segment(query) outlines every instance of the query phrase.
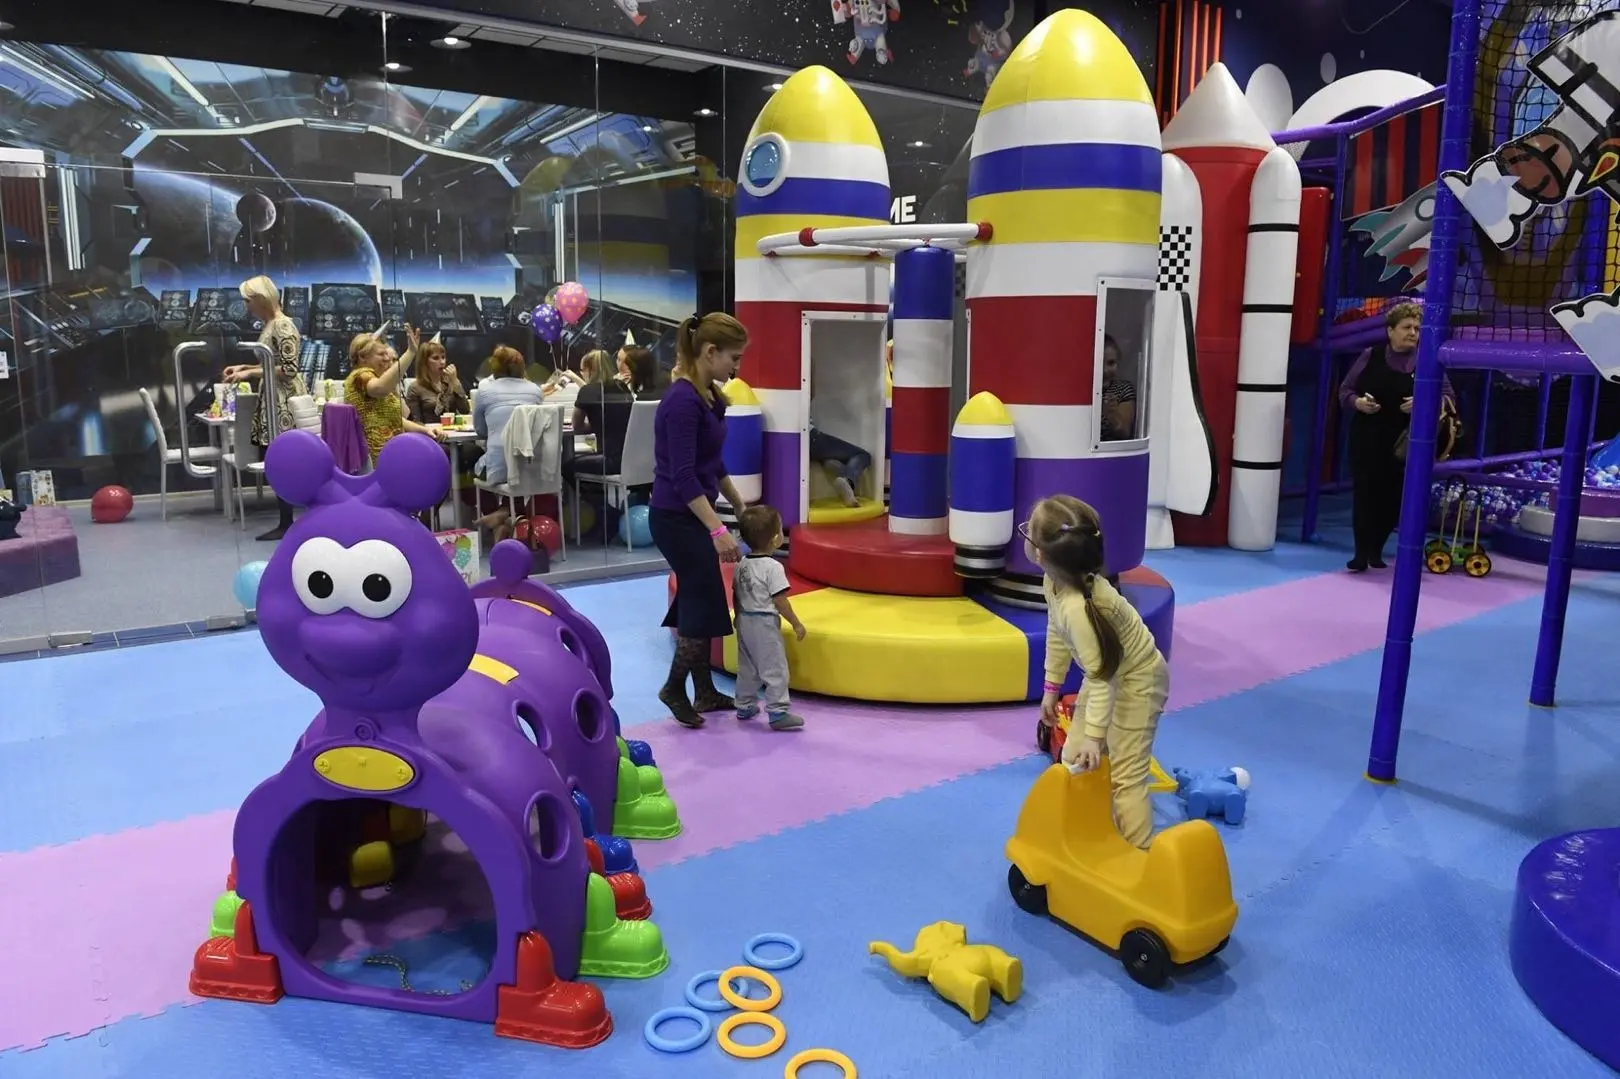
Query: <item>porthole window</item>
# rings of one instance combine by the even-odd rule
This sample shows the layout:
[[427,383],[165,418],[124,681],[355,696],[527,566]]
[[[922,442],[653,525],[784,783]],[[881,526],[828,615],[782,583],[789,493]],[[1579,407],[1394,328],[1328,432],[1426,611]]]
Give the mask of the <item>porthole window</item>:
[[756,197],[764,197],[776,191],[787,178],[789,149],[787,143],[773,132],[757,137],[746,149],[743,157],[742,186],[747,193]]

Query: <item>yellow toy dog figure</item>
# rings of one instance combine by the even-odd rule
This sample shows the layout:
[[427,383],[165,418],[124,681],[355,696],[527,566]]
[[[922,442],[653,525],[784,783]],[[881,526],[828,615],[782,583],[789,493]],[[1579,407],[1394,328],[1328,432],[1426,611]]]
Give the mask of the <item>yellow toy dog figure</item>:
[[919,930],[911,951],[902,951],[883,941],[869,943],[869,953],[883,957],[894,971],[908,978],[925,977],[939,996],[964,1010],[974,1023],[982,1022],[989,1014],[991,990],[1006,1003],[1014,1003],[1021,996],[1023,974],[1021,960],[992,945],[968,944],[965,925],[940,921]]

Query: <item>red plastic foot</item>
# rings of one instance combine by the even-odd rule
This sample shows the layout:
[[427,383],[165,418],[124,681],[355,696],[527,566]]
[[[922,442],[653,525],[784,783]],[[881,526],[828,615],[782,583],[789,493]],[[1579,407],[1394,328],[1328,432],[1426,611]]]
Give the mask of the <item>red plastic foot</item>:
[[622,873],[606,877],[615,897],[616,915],[622,920],[644,920],[650,917],[653,909],[643,880],[634,873]]
[[211,938],[197,949],[189,985],[191,993],[197,996],[266,1004],[274,1004],[284,995],[277,958],[258,951],[249,903],[243,902],[235,913],[235,938],[221,937]]
[[231,860],[228,874],[226,880],[226,891],[235,892],[236,888],[237,872],[237,865],[236,858],[233,856]]
[[644,881],[635,874],[626,872],[609,876],[605,874],[603,857],[595,840],[587,838],[585,845],[589,866],[592,872],[605,877],[612,888],[615,899],[617,917],[622,920],[644,920],[650,917],[653,909],[647,895]]
[[533,931],[524,933],[517,944],[516,985],[499,985],[495,1035],[564,1048],[583,1049],[599,1044],[611,1035],[613,1024],[600,989],[591,984],[561,981],[556,975],[552,952],[543,934]]

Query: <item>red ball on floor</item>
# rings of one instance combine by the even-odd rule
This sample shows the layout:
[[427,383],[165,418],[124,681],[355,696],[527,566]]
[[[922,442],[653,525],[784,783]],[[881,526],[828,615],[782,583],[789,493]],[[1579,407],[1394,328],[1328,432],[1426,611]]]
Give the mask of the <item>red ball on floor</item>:
[[91,502],[91,518],[94,523],[119,523],[126,519],[133,508],[133,498],[130,492],[121,486],[110,485],[101,488],[93,496]]
[[544,549],[551,554],[557,554],[562,548],[562,534],[560,526],[556,520],[548,516],[520,517],[514,526],[514,538],[533,549]]

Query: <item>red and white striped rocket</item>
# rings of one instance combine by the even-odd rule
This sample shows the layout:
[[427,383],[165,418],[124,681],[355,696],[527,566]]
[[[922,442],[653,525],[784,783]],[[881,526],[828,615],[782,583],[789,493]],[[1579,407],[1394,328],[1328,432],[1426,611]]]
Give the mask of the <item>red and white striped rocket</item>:
[[803,466],[808,428],[809,362],[805,314],[816,311],[886,313],[889,287],[887,266],[875,259],[845,253],[762,256],[757,243],[766,236],[811,229],[887,225],[890,199],[886,158],[875,125],[851,87],[833,71],[816,65],[793,74],[770,98],[756,120],[744,146],[736,200],[736,314],[751,333],[743,373],[759,398],[764,417],[763,499],[780,512],[786,529],[800,523],[807,510],[808,489]]
[[[1217,63],[1206,73],[1162,133],[1162,146],[1187,164],[1196,178],[1202,199],[1199,288],[1196,310],[1196,364],[1201,403],[1216,449],[1218,489],[1210,512],[1202,516],[1174,514],[1175,539],[1180,545],[1223,546],[1229,542],[1239,379],[1239,358],[1247,284],[1250,224],[1270,222],[1279,211],[1268,206],[1263,219],[1256,223],[1252,195],[1256,171],[1276,146],[1225,65]],[[1244,471],[1281,470],[1273,461],[1237,459],[1236,465]],[[1285,289],[1277,287],[1274,303],[1292,305],[1292,268]],[[1276,274],[1263,269],[1265,294],[1271,299]],[[1297,198],[1295,194],[1292,240],[1297,247]],[[1286,332],[1281,359],[1286,370]]]

